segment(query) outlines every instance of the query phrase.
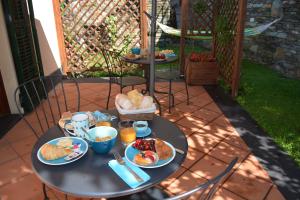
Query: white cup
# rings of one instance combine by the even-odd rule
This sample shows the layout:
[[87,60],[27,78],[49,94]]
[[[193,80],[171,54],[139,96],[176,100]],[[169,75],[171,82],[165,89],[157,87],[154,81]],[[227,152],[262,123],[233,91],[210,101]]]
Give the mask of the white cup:
[[73,115],[71,121],[71,123],[74,129],[74,134],[79,137],[84,137],[84,133],[82,129],[83,127],[85,130],[89,130],[89,118],[87,114],[82,113],[78,113],[78,114]]

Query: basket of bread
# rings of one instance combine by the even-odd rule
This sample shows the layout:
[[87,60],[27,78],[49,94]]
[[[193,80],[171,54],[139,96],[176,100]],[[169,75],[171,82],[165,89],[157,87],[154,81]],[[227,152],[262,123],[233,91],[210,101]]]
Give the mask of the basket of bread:
[[118,94],[116,97],[115,101],[115,105],[119,113],[119,116],[121,120],[152,120],[154,116],[155,110],[156,112],[156,107],[151,96],[146,96],[142,95],[137,89],[131,91],[126,94]]

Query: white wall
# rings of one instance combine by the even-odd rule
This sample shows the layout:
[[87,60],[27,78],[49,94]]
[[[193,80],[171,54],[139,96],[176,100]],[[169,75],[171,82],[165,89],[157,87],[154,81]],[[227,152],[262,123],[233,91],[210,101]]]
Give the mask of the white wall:
[[35,18],[35,22],[39,41],[42,60],[45,75],[48,75],[55,71],[59,68],[61,68],[61,63],[58,44],[57,37],[55,21],[54,15],[53,8],[52,0],[32,0]]
[[1,49],[0,58],[0,68],[3,80],[6,93],[10,109],[12,113],[18,113],[17,107],[16,107],[14,99],[14,91],[18,85],[17,79],[15,71],[15,68],[11,52],[10,47],[9,41],[7,33],[5,21],[3,11],[2,4],[0,1],[0,45]]

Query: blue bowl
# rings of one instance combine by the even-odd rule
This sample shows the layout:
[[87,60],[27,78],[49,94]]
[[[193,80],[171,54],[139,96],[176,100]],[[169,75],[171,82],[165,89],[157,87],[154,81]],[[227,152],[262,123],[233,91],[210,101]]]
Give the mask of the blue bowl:
[[[89,138],[90,139],[86,138],[92,149],[97,153],[101,154],[105,154],[109,152],[113,147],[115,144],[117,137],[118,133],[116,129],[112,127],[100,126],[101,127],[97,127],[90,129],[88,132]],[[111,138],[111,139],[103,141],[95,141],[97,137],[102,138],[102,137],[110,136]]]
[[135,47],[131,49],[132,54],[134,54],[139,55],[141,50],[139,47]]

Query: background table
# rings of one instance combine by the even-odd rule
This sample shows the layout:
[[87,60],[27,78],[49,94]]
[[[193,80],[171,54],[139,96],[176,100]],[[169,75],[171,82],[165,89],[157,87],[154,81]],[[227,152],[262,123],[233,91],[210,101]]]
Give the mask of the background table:
[[[142,65],[145,72],[145,77],[147,80],[147,86],[146,90],[149,91],[149,83],[150,79],[149,75],[150,65],[150,58],[142,58],[134,60],[128,59],[123,59],[124,62],[135,64]],[[178,60],[178,57],[176,56],[172,57],[170,57],[160,61],[159,60],[155,60],[155,64],[165,64],[172,63]]]
[[[75,162],[59,166],[52,166],[46,165],[40,162],[37,157],[37,150],[46,142],[55,138],[64,136],[61,130],[57,125],[46,132],[46,133],[39,138],[34,147],[32,153],[32,165],[33,169],[37,175],[45,184],[66,194],[81,197],[117,197],[136,193],[142,191],[159,183],[175,172],[180,166],[186,157],[186,153],[183,155],[177,153],[173,161],[167,165],[156,169],[143,169],[152,177],[149,181],[134,189],[132,189],[108,166],[108,162],[113,159],[113,152],[118,151],[123,157],[124,153],[124,149],[120,141],[119,136],[115,146],[110,152],[109,154],[103,155],[97,154],[91,149],[88,150],[87,154]],[[155,131],[158,137],[169,142],[175,147],[187,152],[188,148],[186,137],[180,129],[176,125],[169,121],[156,115],[153,120],[149,124],[150,128]],[[117,120],[115,120],[112,125],[117,128]],[[116,111],[110,113],[117,115]]]

